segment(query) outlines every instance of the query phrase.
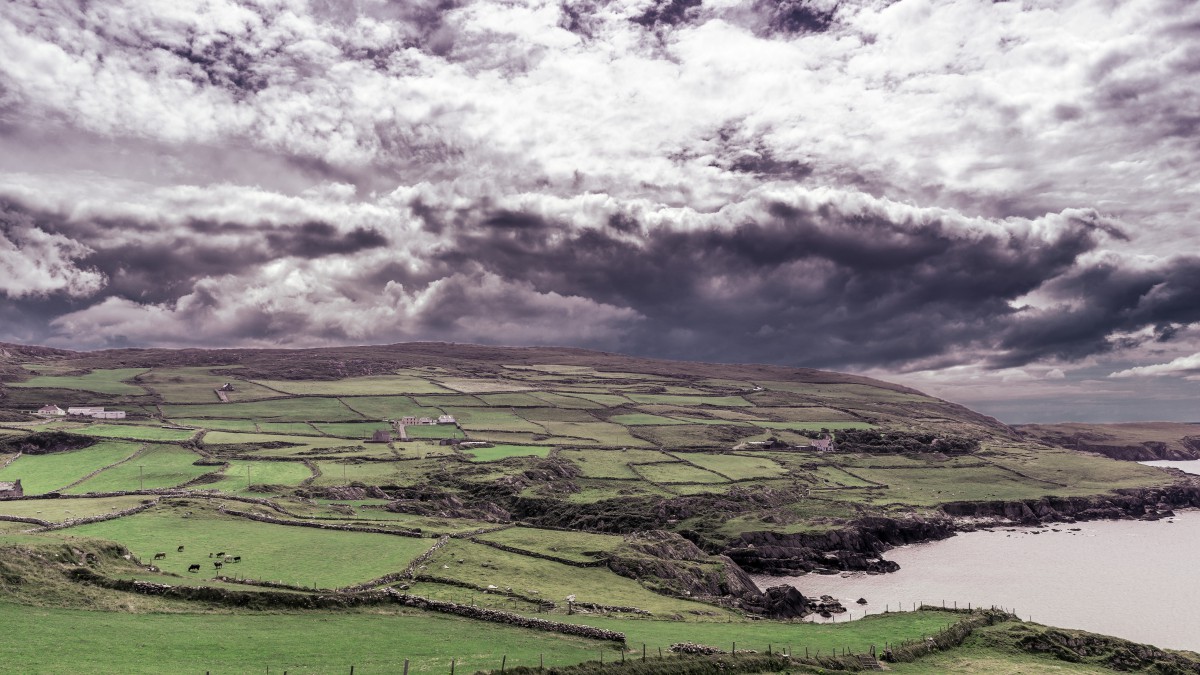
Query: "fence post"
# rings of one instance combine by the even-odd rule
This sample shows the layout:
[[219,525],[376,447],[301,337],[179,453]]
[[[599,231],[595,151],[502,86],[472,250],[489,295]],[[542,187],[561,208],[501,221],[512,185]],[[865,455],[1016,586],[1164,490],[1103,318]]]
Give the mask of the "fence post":
[[506,659],[506,655],[502,655],[502,660],[501,673],[505,672]]
[[539,654],[539,671],[543,670],[544,668],[544,656],[543,654]]
[[354,665],[351,665],[350,670],[350,675],[354,675],[354,671],[355,669]]
[[404,660],[403,675],[408,675],[409,667],[409,661],[410,660],[406,659]]
[[450,675],[455,675],[456,658],[452,658],[451,668],[450,673]]
[[643,643],[643,647],[642,660],[643,662],[646,661],[646,645],[647,644]]
[[735,640],[732,644],[732,649],[731,654],[735,654],[737,650],[736,649],[736,642]]

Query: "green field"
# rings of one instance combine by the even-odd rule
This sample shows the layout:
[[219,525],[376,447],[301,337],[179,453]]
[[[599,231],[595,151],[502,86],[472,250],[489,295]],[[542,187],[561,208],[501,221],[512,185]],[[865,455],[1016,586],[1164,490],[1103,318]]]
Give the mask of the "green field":
[[622,478],[637,479],[638,475],[629,468],[630,463],[640,464],[651,462],[673,461],[671,457],[661,452],[648,450],[562,450],[558,456],[577,465],[582,471],[584,476],[598,478]]
[[17,388],[45,388],[70,389],[104,394],[138,396],[147,395],[147,391],[141,387],[125,382],[145,372],[146,368],[121,368],[117,369],[99,369],[80,375],[38,375],[22,382],[5,382],[5,386]]
[[546,457],[553,448],[546,446],[530,446],[498,444],[491,447],[472,448],[463,451],[472,457],[473,461],[482,462],[496,461],[512,457],[522,457],[526,456],[539,457]]
[[628,398],[638,403],[655,404],[665,404],[687,406],[745,407],[752,406],[750,402],[739,396],[698,396],[676,395],[638,394],[629,394]]
[[409,437],[419,439],[435,439],[458,438],[464,437],[463,432],[454,425],[450,424],[438,424],[434,425],[413,425],[405,427],[405,432]]
[[361,420],[362,416],[354,412],[336,398],[306,397],[302,398],[280,399],[239,403],[184,405],[174,404],[161,406],[166,417],[203,418],[207,417],[264,420],[276,422],[337,421]]
[[8,466],[0,470],[0,481],[21,480],[25,494],[40,494],[60,489],[92,472],[130,457],[141,447],[137,444],[113,441],[99,443],[83,450],[45,455],[24,455]]
[[867,429],[874,428],[873,424],[857,421],[813,421],[805,422],[787,421],[783,422],[777,421],[751,421],[750,423],[760,427],[770,429],[819,431],[825,429],[833,430],[852,429]]
[[123,510],[138,506],[147,496],[120,496],[114,497],[79,499],[47,499],[16,501],[0,501],[0,514],[36,518],[52,522],[61,522],[73,518],[89,517]]
[[704,468],[735,480],[742,480],[760,478],[774,478],[787,473],[787,469],[768,458],[748,455],[735,454],[681,453],[678,456]]
[[624,540],[622,536],[601,534],[539,529],[524,527],[514,527],[479,536],[480,540],[494,542],[524,550],[582,562],[589,562],[603,558],[605,553],[620,546]]
[[631,413],[618,415],[609,418],[609,421],[618,424],[625,426],[658,425],[671,425],[686,424],[687,422],[677,419],[646,413]]
[[328,435],[353,439],[370,439],[376,430],[392,431],[392,426],[384,422],[352,422],[350,423],[317,423],[313,425],[318,430]]
[[257,380],[258,384],[283,393],[303,395],[334,396],[355,396],[444,393],[447,389],[424,379],[409,376],[395,375],[362,377],[325,381]]
[[[204,517],[183,518],[179,513],[185,508],[157,509],[130,517],[72,528],[68,533],[123,542],[143,561],[150,561],[156,552],[167,552],[167,558],[154,563],[163,571],[186,575],[189,564],[202,564],[201,577],[213,577],[216,572],[207,553],[223,551],[232,556],[241,556],[241,563],[229,564],[225,574],[261,580],[277,580],[296,585],[332,588],[363,582],[404,569],[410,560],[434,544],[432,540],[376,534],[344,532],[262,523],[195,509],[193,513],[203,513]],[[185,546],[185,553],[175,553],[178,545]]]
[[78,430],[76,433],[103,438],[117,438],[156,441],[181,441],[188,440],[196,432],[133,424],[92,424]]
[[75,494],[91,492],[103,492],[174,487],[218,468],[210,466],[195,466],[194,462],[201,458],[195,453],[175,445],[150,445],[145,452],[127,462],[107,469],[68,491]]
[[637,465],[636,472],[649,481],[662,484],[681,483],[724,483],[727,479],[710,471],[699,468],[680,462],[676,463]]
[[542,426],[524,419],[509,409],[446,407],[447,413],[454,416],[459,425],[464,429],[469,431],[478,430],[486,430],[543,433],[545,430]]
[[196,485],[195,489],[215,489],[231,493],[249,493],[248,486],[257,484],[279,486],[295,486],[312,476],[312,472],[303,463],[296,462],[239,460],[230,460],[228,468],[223,471],[221,479],[217,482]]
[[212,374],[211,369],[202,367],[188,367],[186,368],[155,368],[139,377],[138,382],[161,397],[163,401],[174,403],[213,403],[219,400],[214,390],[228,383],[234,385],[234,390],[225,394],[230,401],[237,401],[275,397],[279,394],[271,390],[249,382],[232,378],[228,375]]

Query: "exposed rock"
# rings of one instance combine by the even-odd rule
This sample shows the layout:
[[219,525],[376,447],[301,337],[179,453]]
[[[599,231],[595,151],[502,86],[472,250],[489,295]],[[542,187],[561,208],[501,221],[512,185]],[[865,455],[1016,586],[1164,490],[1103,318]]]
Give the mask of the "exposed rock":
[[690,541],[675,533],[657,530],[628,535],[623,545],[612,551],[607,566],[618,574],[639,580],[654,590],[672,595],[688,597],[706,597],[758,595],[758,589],[750,578],[736,563],[724,556],[710,556]]

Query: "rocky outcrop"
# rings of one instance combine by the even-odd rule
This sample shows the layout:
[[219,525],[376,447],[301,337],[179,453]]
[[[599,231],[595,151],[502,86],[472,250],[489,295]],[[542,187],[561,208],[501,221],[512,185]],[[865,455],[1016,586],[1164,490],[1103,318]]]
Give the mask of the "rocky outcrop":
[[1175,508],[1200,507],[1200,480],[1189,478],[1188,482],[1160,488],[1118,490],[1111,494],[1082,497],[1046,497],[1035,500],[987,502],[956,502],[943,505],[941,510],[952,517],[977,521],[993,521],[999,524],[1033,524],[1045,522],[1070,522],[1082,520],[1137,518],[1150,519],[1171,515]]
[[1020,648],[1034,653],[1047,654],[1067,662],[1098,662],[1114,670],[1128,672],[1187,673],[1200,673],[1200,662],[1180,653],[1165,651],[1153,646],[1135,643],[1118,638],[1085,633],[1074,634],[1058,629],[1050,628],[1040,632],[1024,636],[1016,641]]
[[611,552],[607,567],[618,574],[638,580],[652,590],[679,597],[708,597],[758,595],[759,591],[748,575],[728,557],[708,555],[693,543],[675,533],[656,530],[628,535],[622,545]]
[[745,611],[755,615],[778,619],[789,619],[800,618],[812,613],[813,609],[808,599],[792,586],[782,585],[769,588],[757,595],[748,593],[739,598],[738,606]]
[[456,495],[450,494],[440,494],[435,497],[398,499],[388,503],[384,508],[389,511],[430,517],[451,518],[463,518],[500,523],[511,521],[510,513],[494,502],[484,501],[469,505]]
[[356,501],[368,499],[390,499],[389,495],[377,486],[345,486],[309,487],[297,490],[296,494],[301,497],[313,499],[323,499],[339,501]]
[[905,544],[947,538],[955,533],[955,523],[949,518],[924,518],[914,517],[899,519],[867,517],[845,528],[824,533],[783,534],[767,532],[745,532],[727,544],[726,555],[747,571],[781,575],[792,575],[814,572],[858,571],[889,572],[897,570],[898,565],[881,557],[886,550]]

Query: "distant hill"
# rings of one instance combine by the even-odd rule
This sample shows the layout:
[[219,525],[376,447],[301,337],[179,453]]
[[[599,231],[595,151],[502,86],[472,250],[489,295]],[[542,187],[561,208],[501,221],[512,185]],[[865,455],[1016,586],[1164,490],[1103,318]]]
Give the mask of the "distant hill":
[[1170,460],[1200,460],[1200,424],[1169,422],[1138,422],[1105,424],[1085,423],[1074,423],[1023,425],[1018,428],[1020,432],[1028,437],[1050,444],[1104,455],[1116,459],[1135,461]]

